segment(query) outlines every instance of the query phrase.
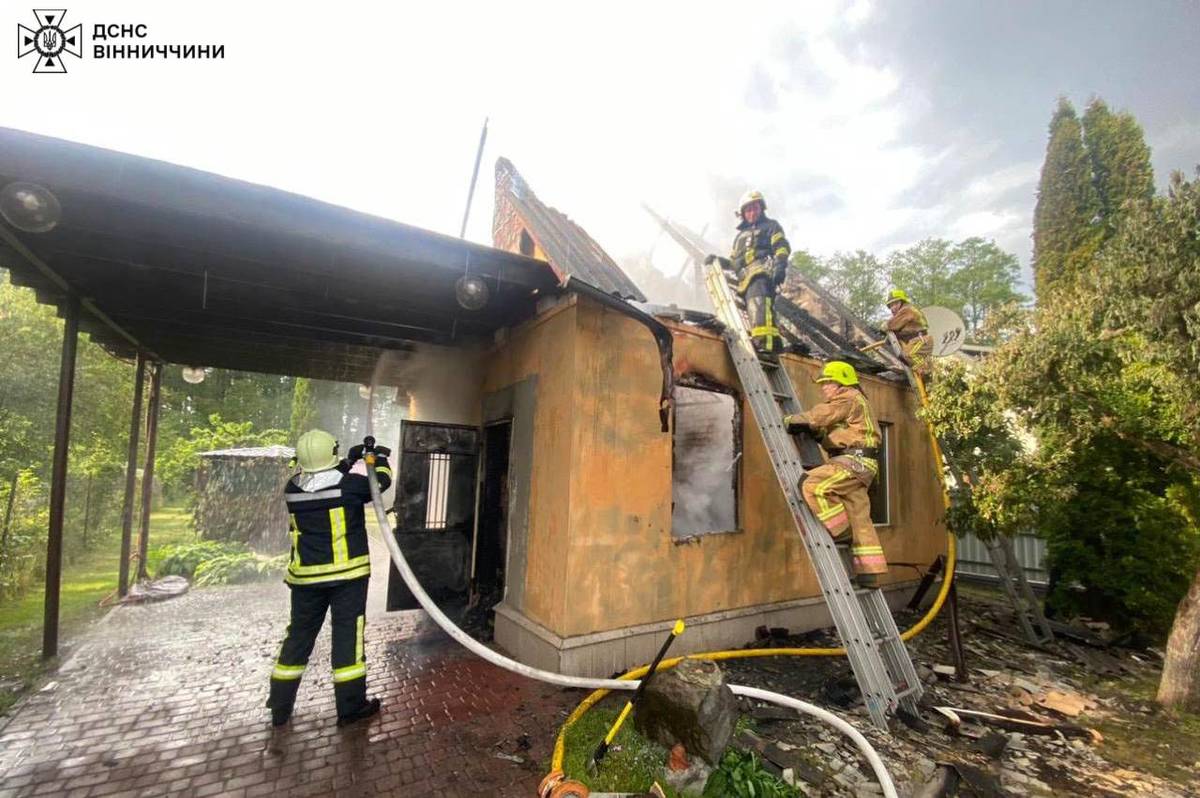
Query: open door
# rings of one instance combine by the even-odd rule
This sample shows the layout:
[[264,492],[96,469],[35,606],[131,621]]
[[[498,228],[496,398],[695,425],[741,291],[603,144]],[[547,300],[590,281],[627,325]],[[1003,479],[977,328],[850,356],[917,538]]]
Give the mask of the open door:
[[482,464],[480,475],[478,518],[473,557],[472,587],[480,606],[490,609],[503,598],[507,562],[509,491],[509,464],[512,424],[511,419],[487,425],[483,431]]
[[[474,524],[479,429],[468,426],[405,421],[401,423],[399,454],[396,465],[394,513],[396,525],[393,530],[402,551],[425,589],[436,602],[465,602],[468,594]],[[419,606],[393,564],[389,575],[387,610],[415,609]]]

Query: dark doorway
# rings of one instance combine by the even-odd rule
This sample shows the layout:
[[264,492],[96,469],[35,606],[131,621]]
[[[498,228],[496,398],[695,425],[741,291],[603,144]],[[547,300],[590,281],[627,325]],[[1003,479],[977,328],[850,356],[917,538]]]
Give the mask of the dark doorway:
[[502,599],[507,556],[509,489],[509,461],[512,424],[511,419],[486,426],[483,432],[483,461],[478,512],[478,527],[475,544],[473,578],[473,585],[482,605],[490,607]]
[[[395,524],[393,531],[402,551],[424,589],[436,602],[465,600],[468,594],[476,492],[478,431],[475,427],[404,421],[401,426],[399,453],[396,465]],[[387,610],[415,609],[419,606],[393,564],[389,575]]]

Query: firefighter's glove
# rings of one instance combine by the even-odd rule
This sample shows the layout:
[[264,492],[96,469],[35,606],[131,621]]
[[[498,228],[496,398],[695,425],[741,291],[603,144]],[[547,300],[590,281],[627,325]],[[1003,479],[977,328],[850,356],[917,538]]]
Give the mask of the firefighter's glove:
[[347,455],[347,460],[348,464],[352,465],[362,459],[365,448],[361,443],[350,448]]
[[776,258],[773,263],[773,282],[776,287],[781,286],[786,280],[787,274],[788,262],[786,258]]
[[783,418],[783,424],[789,433],[794,434],[801,432],[805,432],[812,433],[813,429],[810,423],[792,415],[788,415]]

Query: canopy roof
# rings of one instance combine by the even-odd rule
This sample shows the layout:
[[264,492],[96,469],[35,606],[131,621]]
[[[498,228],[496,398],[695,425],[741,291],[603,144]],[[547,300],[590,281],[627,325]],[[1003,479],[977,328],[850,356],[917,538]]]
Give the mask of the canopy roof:
[[[25,233],[0,220],[0,265],[10,268],[14,283],[34,288],[40,300],[63,309],[71,295],[82,301],[81,328],[117,356],[131,356],[139,349],[162,361],[348,381],[368,382],[382,350],[408,351],[417,343],[456,345],[483,338],[533,313],[537,292],[555,289],[558,281],[547,263],[277,190],[176,165],[0,127],[0,188],[14,182],[30,182],[50,190],[63,207],[59,224],[47,233]],[[479,311],[464,310],[455,300],[455,282],[467,272],[485,277],[492,297]]]

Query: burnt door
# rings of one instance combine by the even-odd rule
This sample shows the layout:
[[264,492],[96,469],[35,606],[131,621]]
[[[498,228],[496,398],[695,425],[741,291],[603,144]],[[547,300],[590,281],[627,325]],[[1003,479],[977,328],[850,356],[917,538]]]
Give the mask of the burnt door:
[[511,420],[487,425],[483,430],[482,464],[478,512],[479,516],[475,546],[473,577],[475,588],[488,608],[503,598],[504,576],[506,567],[509,493],[509,459],[512,425]]
[[[423,587],[436,602],[466,600],[471,563],[471,541],[474,524],[478,451],[478,429],[470,426],[405,421],[401,423],[399,454],[396,465],[395,522],[393,532],[402,551]],[[390,569],[387,610],[413,609],[419,606],[393,564]]]

